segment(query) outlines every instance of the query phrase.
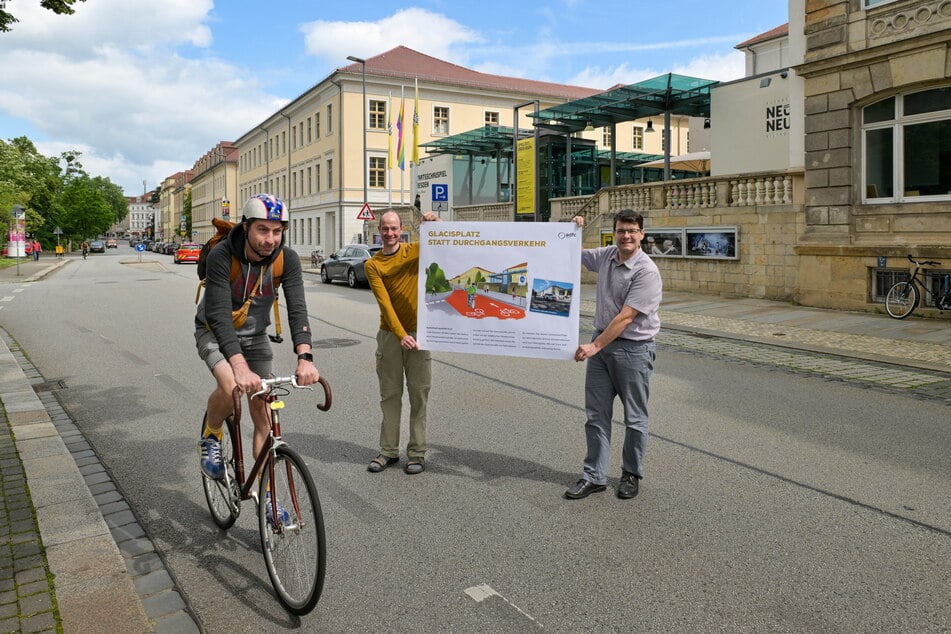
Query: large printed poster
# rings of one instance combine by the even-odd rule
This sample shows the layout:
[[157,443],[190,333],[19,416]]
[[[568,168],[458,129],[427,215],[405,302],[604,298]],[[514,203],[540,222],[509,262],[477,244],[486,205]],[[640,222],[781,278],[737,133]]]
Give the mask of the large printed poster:
[[573,359],[578,343],[580,299],[581,231],[574,223],[425,222],[420,225],[419,313],[416,338],[422,348],[427,350],[560,359]]

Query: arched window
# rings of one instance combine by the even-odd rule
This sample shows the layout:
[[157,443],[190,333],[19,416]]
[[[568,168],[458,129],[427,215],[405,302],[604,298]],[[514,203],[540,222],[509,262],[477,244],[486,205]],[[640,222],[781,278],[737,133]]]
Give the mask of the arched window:
[[951,86],[893,96],[866,106],[862,111],[864,201],[873,203],[942,201],[951,199]]

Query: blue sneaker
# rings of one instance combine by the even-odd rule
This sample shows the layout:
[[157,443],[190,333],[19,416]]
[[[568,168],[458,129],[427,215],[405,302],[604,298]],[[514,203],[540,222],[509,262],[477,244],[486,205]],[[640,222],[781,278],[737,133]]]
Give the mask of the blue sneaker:
[[[271,503],[271,499],[270,492],[267,492],[265,500],[266,508],[266,515],[268,524],[273,528],[274,526],[273,509]],[[277,503],[277,511],[279,520],[282,525],[290,523],[290,516],[279,500]]]
[[212,479],[218,480],[223,478],[225,470],[221,455],[221,445],[219,441],[213,437],[209,436],[199,440],[200,465],[202,472],[208,477]]

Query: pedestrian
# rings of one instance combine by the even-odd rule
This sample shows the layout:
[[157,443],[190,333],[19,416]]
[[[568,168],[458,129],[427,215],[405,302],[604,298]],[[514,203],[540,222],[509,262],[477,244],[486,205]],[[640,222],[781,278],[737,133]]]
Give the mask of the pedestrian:
[[[662,296],[662,283],[658,267],[640,247],[644,235],[642,215],[625,208],[614,216],[614,245],[582,250],[582,266],[598,273],[594,334],[591,343],[580,345],[575,354],[575,361],[588,361],[585,380],[585,431],[587,452],[584,460],[582,477],[563,494],[567,499],[580,499],[605,490],[609,465],[614,400],[620,397],[624,412],[625,435],[622,453],[622,472],[616,496],[626,500],[637,495],[640,481],[644,476],[643,462],[648,438],[648,409],[649,383],[655,357],[655,337],[660,327],[658,312]],[[573,220],[581,228],[584,224],[584,217],[576,216]]]
[[[273,353],[267,332],[278,286],[283,288],[293,348],[297,356],[295,375],[299,385],[306,386],[318,382],[319,374],[313,362],[311,336],[300,257],[287,247],[285,236],[290,212],[281,200],[269,194],[256,194],[242,208],[243,219],[206,256],[205,292],[199,303],[195,319],[195,339],[199,355],[214,377],[217,386],[208,398],[199,447],[201,469],[207,478],[221,479],[224,475],[221,447],[224,420],[233,413],[233,391],[237,385],[248,395],[250,416],[254,424],[253,455],[257,457],[270,431],[265,400],[249,398],[261,388],[261,379],[271,374]],[[279,499],[277,506],[281,521],[289,521],[289,515]],[[267,513],[271,521],[272,506],[269,502]]]
[[32,243],[32,253],[34,261],[38,261],[41,251],[42,253],[42,248],[40,243],[38,240],[34,239]]
[[[402,222],[398,212],[389,209],[380,217],[379,230],[383,246],[365,265],[366,276],[380,310],[380,326],[377,334],[376,367],[379,384],[381,412],[380,453],[368,464],[368,471],[378,473],[399,462],[399,450],[404,380],[410,403],[409,438],[406,448],[407,462],[403,470],[408,474],[417,474],[425,471],[427,405],[431,383],[431,352],[420,349],[416,339],[418,291],[419,242],[401,243]],[[432,211],[421,216],[426,221],[440,220]]]

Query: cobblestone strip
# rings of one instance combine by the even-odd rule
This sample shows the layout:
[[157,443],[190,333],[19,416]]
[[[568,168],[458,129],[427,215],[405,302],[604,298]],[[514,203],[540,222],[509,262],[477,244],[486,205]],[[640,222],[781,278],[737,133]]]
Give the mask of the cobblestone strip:
[[0,632],[63,632],[57,607],[53,582],[36,518],[23,466],[18,454],[5,409],[0,411]]
[[[154,632],[161,634],[175,634],[201,631],[189,612],[186,603],[149,537],[82,433],[50,390],[39,390],[37,395],[84,478],[121,553],[147,615],[154,624]],[[3,333],[10,349],[22,369],[35,387],[46,382],[20,348],[17,343]],[[8,631],[0,627],[0,632]]]
[[901,367],[872,363],[809,352],[791,351],[763,344],[747,343],[729,339],[692,335],[672,330],[662,330],[658,337],[658,343],[714,356],[785,368],[790,370],[818,375],[827,378],[846,380],[946,401],[951,405],[951,375],[937,372],[916,371]]
[[661,310],[660,315],[662,324],[673,325],[754,337],[779,344],[794,342],[810,346],[822,347],[873,356],[887,357],[896,346],[900,346],[900,351],[892,356],[951,367],[951,346],[889,339],[866,335],[858,335],[773,324]]

